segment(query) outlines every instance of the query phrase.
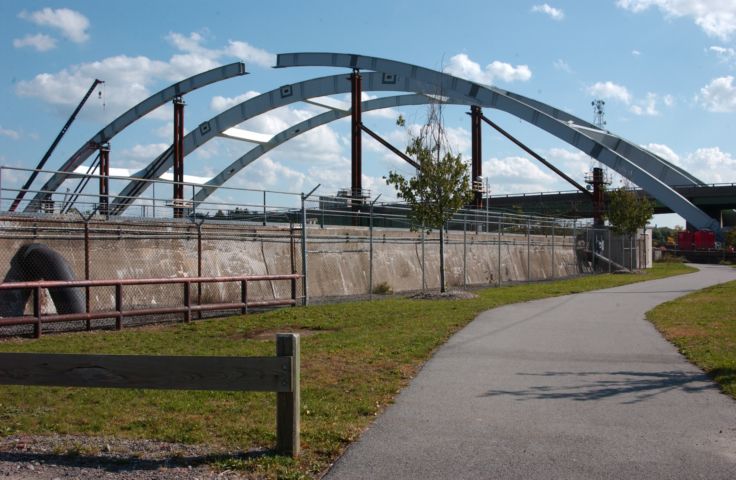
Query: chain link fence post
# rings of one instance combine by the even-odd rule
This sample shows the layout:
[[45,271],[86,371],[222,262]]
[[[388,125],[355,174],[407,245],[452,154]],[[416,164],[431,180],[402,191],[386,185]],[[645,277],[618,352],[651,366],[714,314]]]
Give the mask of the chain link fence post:
[[463,288],[467,290],[467,214],[463,212]]
[[530,260],[531,246],[531,217],[527,217],[527,272],[527,276],[526,281],[529,282],[531,281],[531,264]]
[[497,286],[500,287],[501,285],[501,263],[502,265],[501,259],[502,251],[501,247],[502,241],[502,224],[504,215],[502,213],[498,218],[498,224],[497,247]]

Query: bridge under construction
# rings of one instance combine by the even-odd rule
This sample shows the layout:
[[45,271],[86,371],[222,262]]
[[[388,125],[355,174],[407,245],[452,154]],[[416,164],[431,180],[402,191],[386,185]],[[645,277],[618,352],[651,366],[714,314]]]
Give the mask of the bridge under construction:
[[[247,74],[244,63],[234,63],[195,75],[169,86],[130,108],[86,141],[48,177],[43,185],[34,189],[35,170],[7,209],[29,213],[70,211],[79,200],[83,187],[76,187],[72,194],[60,188],[65,182],[92,174],[99,179],[94,212],[107,216],[120,216],[141,198],[154,182],[173,173],[169,204],[174,218],[188,216],[231,179],[267,152],[312,129],[346,117],[351,118],[351,159],[350,186],[345,192],[352,205],[360,208],[371,200],[362,184],[362,133],[370,135],[414,167],[420,166],[364,124],[362,114],[373,110],[438,102],[469,107],[472,140],[471,173],[473,180],[482,177],[482,124],[489,125],[574,186],[578,190],[554,195],[529,195],[483,198],[483,191],[476,192],[474,208],[519,208],[525,211],[543,203],[549,213],[600,218],[603,207],[602,182],[592,181],[593,193],[589,191],[545,159],[535,153],[486,116],[483,110],[499,110],[512,115],[568,143],[640,187],[641,192],[654,200],[657,212],[673,212],[682,216],[694,229],[710,229],[720,234],[723,225],[721,211],[736,207],[733,185],[707,185],[690,173],[655,154],[603,128],[540,101],[494,87],[480,84],[427,68],[387,59],[353,54],[329,53],[286,53],[277,56],[276,68],[317,67],[345,68],[346,73],[310,79],[280,87],[244,101],[213,117],[199,122],[188,134],[184,133],[184,96],[197,89]],[[138,171],[128,171],[116,178],[110,140],[150,112],[170,101],[173,105],[174,132],[171,146]],[[215,137],[247,142],[254,146],[211,178],[195,179],[185,177],[185,158]],[[241,123],[278,108],[306,101],[328,110],[295,124],[274,135],[267,135],[238,128]],[[351,94],[350,107],[332,104],[324,98],[338,94]],[[82,101],[36,170],[40,170],[82,105]],[[364,92],[392,92],[387,96],[366,100],[361,99]],[[126,181],[118,192],[109,191],[112,177]]]

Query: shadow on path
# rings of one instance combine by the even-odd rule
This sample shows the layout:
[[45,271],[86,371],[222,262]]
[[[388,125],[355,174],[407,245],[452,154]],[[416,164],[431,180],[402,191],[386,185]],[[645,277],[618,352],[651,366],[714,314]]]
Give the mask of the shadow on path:
[[706,374],[700,372],[692,373],[677,371],[655,372],[616,371],[613,372],[550,372],[539,374],[521,373],[517,375],[543,377],[566,377],[582,380],[577,384],[554,386],[545,385],[535,386],[520,390],[490,390],[482,396],[486,397],[501,396],[505,395],[515,397],[519,400],[551,400],[568,399],[576,401],[589,401],[621,397],[621,404],[632,404],[642,402],[660,394],[679,389],[687,394],[719,389]]

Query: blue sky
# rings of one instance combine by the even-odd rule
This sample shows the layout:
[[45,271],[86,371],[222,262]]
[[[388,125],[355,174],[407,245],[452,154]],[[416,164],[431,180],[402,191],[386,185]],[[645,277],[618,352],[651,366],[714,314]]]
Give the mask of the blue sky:
[[[138,101],[174,82],[217,65],[243,60],[249,74],[186,95],[186,127],[187,131],[237,101],[282,85],[338,72],[331,68],[271,69],[277,53],[303,51],[345,52],[390,58],[444,71],[526,95],[593,121],[591,99],[605,99],[607,129],[674,161],[708,182],[736,182],[736,1],[728,0],[459,1],[287,2],[234,1],[202,2],[176,1],[72,2],[0,1],[0,99],[0,165],[34,167],[95,77],[105,80],[101,99],[93,95],[46,167],[56,168],[99,129]],[[325,195],[349,186],[350,151],[347,120],[320,128],[267,154],[227,183],[232,186],[306,192],[319,182]],[[557,190],[571,187],[487,127],[483,130],[484,172],[489,178],[493,194]],[[164,106],[112,140],[112,167],[140,169],[171,143],[171,105]],[[491,118],[579,181],[592,164],[584,154],[504,113],[485,110]],[[186,158],[187,174],[211,177],[254,145],[217,138]],[[395,196],[380,178],[390,170],[412,171],[374,141],[364,138],[364,186],[387,199]],[[298,103],[249,121],[243,128],[270,134],[323,111],[320,107]],[[407,139],[392,121],[400,112],[412,123],[422,122],[426,109],[414,108],[365,116],[366,124],[402,149]],[[470,126],[465,107],[446,107],[445,119],[456,150],[470,158]],[[7,170],[2,180],[5,186],[22,181]],[[660,224],[683,223],[671,216],[655,220]],[[225,191],[216,198],[228,202],[233,194]]]

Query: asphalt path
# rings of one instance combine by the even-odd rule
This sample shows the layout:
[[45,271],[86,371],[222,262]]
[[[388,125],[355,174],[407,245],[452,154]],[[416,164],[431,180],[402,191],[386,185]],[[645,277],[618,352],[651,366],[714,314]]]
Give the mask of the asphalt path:
[[698,479],[736,479],[736,401],[726,396],[698,369],[690,364],[644,318],[645,312],[661,303],[711,285],[736,279],[736,268],[700,265],[697,273],[609,289],[506,306],[483,313],[441,348],[397,399],[327,473],[327,479]]

